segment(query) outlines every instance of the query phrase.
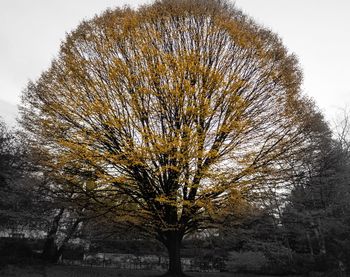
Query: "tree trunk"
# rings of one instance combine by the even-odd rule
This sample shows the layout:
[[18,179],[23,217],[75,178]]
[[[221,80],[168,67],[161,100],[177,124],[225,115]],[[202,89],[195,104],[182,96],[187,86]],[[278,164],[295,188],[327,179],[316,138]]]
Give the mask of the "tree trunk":
[[169,261],[169,267],[167,273],[164,275],[170,277],[187,276],[183,273],[181,263],[181,257],[180,252],[182,240],[183,235],[178,231],[174,230],[176,231],[168,231],[165,235],[166,239],[164,243],[168,251]]
[[320,217],[319,219],[318,217],[318,229],[317,227],[318,231],[319,237],[320,253],[324,255],[326,254],[326,248],[324,235],[321,227],[322,226],[321,221]]
[[44,245],[42,256],[43,260],[48,261],[46,262],[56,263],[58,259],[58,251],[56,241],[56,237],[59,225],[59,222],[63,214],[65,208],[61,208],[56,216],[55,216],[50,229],[48,232]]
[[77,219],[76,219],[72,225],[69,229],[69,230],[63,240],[60,246],[57,251],[57,261],[63,253],[64,250],[66,245],[76,231],[80,222],[82,222],[83,221],[79,218]]
[[42,259],[47,262],[52,263],[56,263],[58,259],[58,255],[57,257],[58,251],[57,246],[54,238],[50,237],[51,238],[47,238],[45,242],[44,247],[42,254]]
[[309,232],[306,232],[306,235],[308,243],[309,249],[311,256],[314,256],[314,253],[312,243]]

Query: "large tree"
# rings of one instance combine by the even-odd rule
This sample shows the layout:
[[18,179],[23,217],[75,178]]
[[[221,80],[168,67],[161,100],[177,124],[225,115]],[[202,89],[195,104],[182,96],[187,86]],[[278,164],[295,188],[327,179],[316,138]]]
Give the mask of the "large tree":
[[[98,201],[97,192],[118,194],[129,202],[120,218],[145,230],[163,243],[170,253],[169,275],[181,275],[180,248],[183,237],[190,232],[208,227],[230,199],[231,190],[248,186],[253,189],[265,182],[277,183],[288,169],[287,157],[295,159],[304,146],[308,120],[312,117],[312,105],[300,96],[301,73],[294,56],[289,54],[276,35],[255,23],[225,1],[197,0],[168,1],[164,0],[135,10],[127,8],[110,11],[80,24],[62,43],[59,55],[37,81],[29,84],[23,96],[22,125],[30,132],[34,141],[50,158],[45,166],[84,191],[92,187],[90,196]],[[88,183],[79,181],[82,175],[91,177]]]

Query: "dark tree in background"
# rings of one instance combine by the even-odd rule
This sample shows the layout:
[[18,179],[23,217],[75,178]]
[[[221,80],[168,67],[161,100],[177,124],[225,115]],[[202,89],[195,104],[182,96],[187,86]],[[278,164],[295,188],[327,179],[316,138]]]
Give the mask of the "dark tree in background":
[[30,212],[26,213],[32,204],[31,200],[29,191],[23,184],[30,180],[25,180],[24,175],[25,162],[24,162],[26,154],[23,143],[21,144],[20,138],[14,130],[9,130],[5,123],[0,121],[0,202],[0,217],[2,230],[6,229],[14,231],[22,226],[30,224]]
[[0,185],[1,187],[5,187],[9,181],[8,181],[11,175],[11,169],[13,162],[14,164],[15,156],[14,139],[13,135],[11,133],[8,129],[4,122],[0,121]]
[[296,252],[309,253],[316,261],[316,268],[326,270],[330,268],[336,268],[341,263],[350,266],[349,254],[350,250],[349,246],[350,226],[350,182],[349,121],[346,114],[340,124],[335,130],[335,134],[334,139],[325,140],[316,154],[318,154],[311,159],[312,163],[309,172],[304,173],[309,177],[295,186],[288,200],[283,216],[283,222],[289,232],[289,238],[291,245]]

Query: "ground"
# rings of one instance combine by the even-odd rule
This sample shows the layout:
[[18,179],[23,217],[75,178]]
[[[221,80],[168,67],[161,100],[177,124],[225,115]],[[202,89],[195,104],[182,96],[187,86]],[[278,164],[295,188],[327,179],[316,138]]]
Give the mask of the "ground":
[[[157,271],[141,270],[125,270],[110,268],[94,267],[68,266],[50,266],[46,267],[42,266],[20,267],[7,266],[7,267],[0,270],[0,276],[5,277],[74,277],[153,277],[160,276],[161,272]],[[188,273],[188,277],[258,277],[258,275],[249,274],[229,273]],[[264,277],[270,277],[265,275],[264,275]]]

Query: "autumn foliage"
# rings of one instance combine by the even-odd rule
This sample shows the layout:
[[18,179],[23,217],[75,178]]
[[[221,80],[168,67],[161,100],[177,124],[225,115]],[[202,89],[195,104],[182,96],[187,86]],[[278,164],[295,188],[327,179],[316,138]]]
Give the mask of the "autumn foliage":
[[42,151],[49,157],[44,166],[76,188],[77,193],[84,193],[97,201],[100,194],[110,201],[128,200],[124,210],[117,212],[124,223],[137,225],[160,240],[168,248],[170,257],[170,273],[180,274],[181,270],[179,255],[181,240],[188,233],[213,226],[232,197],[231,192],[252,190],[267,183],[285,184],[283,177],[290,168],[286,160],[293,160],[305,145],[313,106],[300,96],[301,73],[294,56],[289,54],[276,35],[255,23],[232,6],[220,0],[170,1],[164,0],[135,10],[127,8],[107,11],[91,20],[83,22],[62,43],[59,55],[37,81],[29,84],[23,98],[22,123]]

